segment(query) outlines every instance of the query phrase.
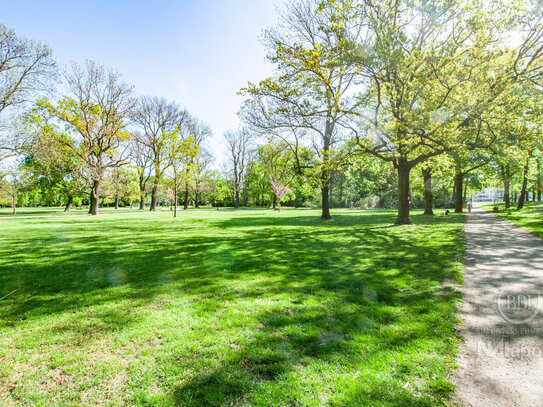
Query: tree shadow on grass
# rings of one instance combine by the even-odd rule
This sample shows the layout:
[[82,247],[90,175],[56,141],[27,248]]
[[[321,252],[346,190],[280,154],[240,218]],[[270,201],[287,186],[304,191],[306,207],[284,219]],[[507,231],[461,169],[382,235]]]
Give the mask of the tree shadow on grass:
[[[228,327],[223,327],[224,332],[209,331],[210,341],[220,348],[218,339],[227,337],[221,351],[203,351],[197,358],[203,367],[193,368],[191,361],[174,358],[163,363],[173,364],[184,382],[172,391],[177,404],[193,406],[242,404],[265,405],[298,405],[313,404],[326,393],[340,405],[349,404],[361,394],[371,395],[373,402],[394,405],[432,405],[451,389],[435,387],[439,379],[429,379],[425,364],[428,353],[417,344],[446,342],[454,323],[455,291],[442,295],[439,288],[443,281],[459,279],[457,263],[463,250],[459,217],[436,219],[413,216],[416,226],[404,228],[386,228],[395,219],[393,214],[337,215],[333,222],[319,222],[311,216],[249,216],[208,221],[214,232],[205,236],[184,233],[177,224],[155,223],[149,236],[137,221],[128,221],[112,230],[113,221],[93,222],[92,240],[87,236],[85,222],[80,222],[64,233],[13,240],[8,255],[13,256],[9,266],[15,272],[0,274],[0,284],[5,291],[17,275],[24,289],[21,294],[1,304],[2,322],[8,326],[29,318],[84,310],[105,303],[127,300],[123,305],[98,315],[103,321],[81,327],[68,320],[56,329],[79,330],[82,337],[97,328],[104,334],[130,326],[136,318],[126,311],[128,307],[146,307],[167,287],[167,293],[188,299],[192,310],[211,316],[229,308],[234,312],[252,312],[257,326],[244,334],[228,337]],[[399,371],[392,354],[409,353],[412,360]],[[422,383],[416,393],[403,388],[406,377]],[[446,345],[436,357],[446,357],[453,345]],[[358,369],[367,371],[362,379],[353,379]],[[443,232],[443,224],[450,226],[450,236]],[[254,304],[254,310],[241,308],[242,304]],[[384,360],[381,365],[370,369],[371,364]],[[182,376],[188,369],[192,371],[190,378]]]
[[[420,237],[413,239],[393,233],[371,233],[356,222],[348,231],[329,226],[326,233],[289,233],[288,229],[282,231],[278,239],[272,231],[250,230],[245,232],[242,254],[235,264],[258,264],[277,278],[267,283],[262,282],[243,293],[243,297],[256,298],[272,294],[289,293],[290,304],[259,314],[260,328],[258,335],[234,352],[230,351],[215,369],[197,375],[176,390],[176,400],[179,405],[205,405],[222,406],[246,402],[255,405],[311,405],[310,396],[302,396],[303,369],[313,363],[335,365],[334,369],[356,371],[357,361],[362,367],[368,359],[385,359],[395,350],[417,346],[417,342],[436,341],[445,355],[453,352],[453,345],[446,344],[455,322],[454,305],[459,293],[453,291],[438,292],[437,288],[446,279],[459,280],[458,262],[463,248],[460,230],[451,230],[452,237],[442,242],[437,236],[429,237],[429,247],[420,246]],[[318,373],[322,394],[314,396],[317,400],[328,391],[336,393],[337,405],[373,405],[378,402],[388,405],[435,405],[436,401],[447,397],[452,387],[442,379],[427,380],[416,392],[406,390],[404,373],[397,375],[403,379],[390,381],[377,377],[388,372],[377,369],[374,376],[362,384],[346,380],[346,389],[326,389],[334,380],[328,382]],[[245,228],[247,220],[236,219],[225,221],[222,227],[234,226]],[[411,373],[415,380],[428,379],[422,370]],[[364,252],[373,254],[368,261],[360,261]],[[371,345],[362,347],[365,352],[361,357],[361,342],[369,341]],[[458,218],[447,221],[452,224],[463,221]],[[287,219],[282,226],[291,226],[291,220]],[[341,394],[351,387],[351,395]],[[364,251],[357,251],[363,242]],[[310,272],[318,267],[319,273]],[[273,258],[272,265],[265,262]],[[431,256],[426,256],[430,248]]]

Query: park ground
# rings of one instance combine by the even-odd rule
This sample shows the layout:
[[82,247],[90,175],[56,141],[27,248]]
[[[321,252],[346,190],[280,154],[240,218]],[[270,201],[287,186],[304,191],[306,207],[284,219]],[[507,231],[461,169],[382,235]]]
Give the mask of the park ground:
[[[17,207],[15,216],[20,217],[34,217],[61,216],[88,215],[88,207],[81,207],[73,206],[69,212],[65,212],[64,207]],[[137,205],[130,207],[120,207],[118,210],[113,207],[104,207],[99,209],[100,214],[107,215],[132,214],[138,214],[142,215],[149,210],[148,205],[143,212],[139,210]],[[9,207],[0,208],[0,218],[14,218],[13,209]],[[173,210],[169,207],[163,207],[159,206],[156,212],[163,213],[170,212]],[[210,206],[203,206],[195,210],[192,206],[188,208],[189,211],[200,210],[215,210]],[[178,206],[178,211],[180,211],[184,208]],[[228,210],[228,208],[221,208],[224,210]]]
[[[460,330],[463,340],[460,345],[461,351],[457,360],[459,369],[454,378],[457,389],[455,396],[460,406],[531,407],[540,407],[543,399],[543,358],[543,321],[540,297],[543,290],[543,240],[501,218],[477,208],[467,218],[465,229],[466,248],[463,277]],[[533,207],[513,215],[518,219],[532,218]]]
[[322,222],[315,210],[284,210],[279,213],[267,210],[224,211],[183,212],[174,220],[171,213],[128,213],[102,217],[79,216],[0,219],[0,298],[0,345],[0,404],[54,406],[84,405],[225,406],[426,406],[447,405],[454,389],[448,379],[454,370],[458,346],[456,304],[460,296],[453,284],[461,282],[461,263],[464,251],[462,215],[427,217],[416,211],[412,217],[414,225],[394,227],[395,212],[334,210],[334,221]]
[[[498,212],[495,214],[502,218],[511,222],[537,236],[543,239],[543,202],[532,202],[528,201],[523,209],[519,211],[516,210],[514,205],[506,210],[503,204],[498,204]],[[492,205],[487,205],[483,208],[488,211],[493,210]]]

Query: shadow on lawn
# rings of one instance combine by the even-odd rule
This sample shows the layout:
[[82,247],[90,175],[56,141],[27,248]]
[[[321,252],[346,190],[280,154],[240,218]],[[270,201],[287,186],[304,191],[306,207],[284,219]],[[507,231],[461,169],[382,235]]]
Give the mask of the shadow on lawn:
[[[80,310],[118,299],[129,299],[129,304],[103,315],[101,323],[84,327],[67,324],[56,329],[79,330],[82,338],[96,330],[119,330],[135,321],[125,308],[150,304],[166,284],[193,299],[191,306],[206,312],[218,311],[225,302],[268,299],[288,293],[289,306],[273,305],[258,311],[259,329],[248,339],[234,338],[222,355],[208,354],[204,357],[219,360],[213,369],[200,371],[174,391],[175,403],[188,406],[229,405],[254,396],[253,389],[270,385],[269,399],[251,400],[256,405],[298,405],[296,384],[285,379],[288,374],[295,375],[313,361],[349,364],[421,341],[450,336],[454,320],[453,305],[457,297],[453,292],[440,293],[438,287],[446,280],[459,279],[458,261],[463,249],[460,228],[450,228],[453,235],[441,240],[441,225],[461,223],[462,217],[435,218],[413,215],[414,224],[425,226],[423,233],[414,225],[409,233],[402,233],[402,228],[388,228],[395,216],[391,213],[365,215],[337,215],[333,222],[322,222],[309,216],[248,216],[210,221],[210,226],[218,229],[215,235],[205,237],[183,236],[172,224],[153,225],[153,234],[148,237],[137,222],[111,230],[114,220],[93,225],[95,241],[79,235],[63,240],[58,236],[49,241],[42,239],[22,239],[10,245],[11,261],[23,293],[0,305],[5,326],[34,316]],[[421,399],[401,387],[386,389],[377,377],[374,382],[354,390],[341,404],[355,403],[361,398],[398,405],[433,405],[433,394],[447,394],[451,388],[433,389]],[[25,264],[25,254],[17,251],[24,247],[32,249],[36,256],[51,263],[39,265]],[[372,337],[372,345],[364,354],[354,339],[366,334]],[[14,286],[13,275],[0,275],[2,293]],[[401,324],[398,330],[381,335],[380,330],[393,323]],[[231,287],[233,281],[255,281],[240,289]],[[57,257],[48,251],[55,244],[65,246]],[[281,385],[285,393],[272,391],[274,385]]]
[[[454,291],[436,295],[431,290],[446,279],[458,279],[458,270],[451,263],[460,259],[450,255],[459,252],[460,235],[445,243],[438,241],[430,242],[428,246],[420,246],[412,242],[408,236],[402,237],[393,234],[368,232],[367,222],[338,217],[335,223],[328,223],[325,235],[308,232],[268,231],[254,230],[244,233],[236,263],[242,272],[252,272],[244,264],[260,265],[266,272],[280,278],[267,284],[262,283],[243,293],[243,297],[254,298],[288,292],[292,306],[259,314],[261,328],[254,339],[228,354],[215,369],[198,375],[177,389],[176,400],[179,405],[195,406],[206,405],[230,405],[247,398],[255,387],[280,383],[275,392],[270,388],[268,398],[250,400],[257,405],[301,405],[295,384],[284,379],[288,374],[295,375],[313,360],[331,364],[344,360],[343,368],[356,360],[365,359],[429,339],[435,339],[436,335],[450,336],[455,317],[451,307],[458,297]],[[360,405],[362,400],[400,405],[436,405],[432,395],[445,396],[452,389],[447,386],[430,388],[427,395],[415,395],[400,387],[394,389],[378,380],[372,385],[358,388],[341,401],[342,405]],[[419,326],[403,326],[401,330],[383,335],[377,334],[380,328],[400,320],[399,308],[408,314],[401,317],[422,322]],[[361,355],[361,347],[352,339],[365,332],[373,337],[372,349]],[[251,227],[251,220],[238,218],[223,222],[222,227]],[[273,219],[272,224],[285,226],[300,225],[299,220]],[[380,222],[371,216],[370,224],[379,223],[386,229],[391,217],[383,215]],[[304,306],[304,298],[322,298],[323,304]],[[418,263],[421,258],[426,258],[429,249],[433,250],[430,264]],[[374,254],[370,262],[359,261],[366,251]],[[335,228],[345,222],[352,226],[347,230]],[[420,223],[431,224],[430,220],[420,217]],[[446,221],[452,224],[463,220],[451,218]],[[286,387],[288,396],[277,396]],[[365,250],[357,251],[363,241]],[[391,269],[396,269],[397,273],[387,273]],[[311,225],[316,221],[304,219]],[[268,259],[274,259],[270,266]]]

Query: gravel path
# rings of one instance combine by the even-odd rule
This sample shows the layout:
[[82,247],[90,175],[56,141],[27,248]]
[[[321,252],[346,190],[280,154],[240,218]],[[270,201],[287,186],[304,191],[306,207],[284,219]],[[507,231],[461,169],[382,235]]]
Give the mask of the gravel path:
[[454,402],[461,406],[518,406],[522,407],[543,406],[543,241],[506,221],[480,209],[474,209],[466,224],[466,253],[463,292],[464,299],[460,307],[460,316],[463,321],[461,328],[464,339],[458,359],[459,370],[452,381],[458,386]]

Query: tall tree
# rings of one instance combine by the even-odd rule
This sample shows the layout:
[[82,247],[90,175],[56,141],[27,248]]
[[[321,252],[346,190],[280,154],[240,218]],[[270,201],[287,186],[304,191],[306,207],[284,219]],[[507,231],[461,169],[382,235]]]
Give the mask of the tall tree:
[[184,206],[184,210],[188,209],[189,199],[191,189],[195,190],[195,207],[197,207],[198,199],[198,194],[197,190],[201,187],[201,177],[212,158],[211,154],[207,148],[207,141],[212,135],[212,131],[210,127],[202,121],[195,119],[193,119],[185,128],[194,141],[195,144],[198,148],[198,154],[192,158],[193,162],[187,167],[192,169],[193,176],[185,176]]
[[150,150],[146,146],[142,134],[138,132],[134,132],[129,142],[129,152],[128,152],[130,161],[136,170],[138,178],[139,196],[139,209],[144,211],[145,205],[145,197],[147,189],[147,184],[152,174],[152,163],[153,163],[151,155],[149,154]]
[[289,143],[294,153],[298,153],[300,140],[307,147],[312,147],[319,156],[318,168],[321,193],[322,219],[330,219],[329,196],[330,173],[337,164],[334,148],[340,143],[345,119],[357,103],[353,96],[356,86],[355,78],[359,68],[352,57],[356,50],[357,41],[364,35],[358,16],[352,8],[344,7],[346,1],[299,0],[288,3],[281,17],[281,23],[277,30],[267,30],[264,37],[268,52],[268,60],[277,66],[274,76],[263,81],[258,85],[250,84],[243,92],[251,98],[245,105],[243,116],[246,122],[268,134],[273,134]]
[[[363,118],[367,127],[360,144],[363,150],[393,164],[398,173],[398,217],[395,224],[410,224],[410,173],[413,168],[429,159],[462,146],[472,149],[490,145],[495,137],[488,118],[499,100],[507,99],[516,82],[536,77],[540,72],[542,45],[539,28],[523,26],[525,19],[534,19],[530,14],[520,12],[511,19],[511,13],[521,10],[499,2],[421,1],[384,0],[379,2],[364,2],[356,3],[360,13],[364,15],[364,26],[367,33],[366,41],[360,44],[361,53],[358,58],[363,69],[361,75],[369,86],[361,99],[368,107],[357,116]],[[509,35],[521,29],[526,30],[522,43],[513,49],[509,44]]]
[[14,168],[0,175],[4,176],[0,180],[1,181],[5,181],[0,184],[0,186],[3,186],[11,198],[12,210],[12,214],[15,215],[17,214],[17,203],[18,197],[20,193],[29,183],[25,173],[19,168]]
[[41,101],[40,105],[68,125],[74,136],[79,138],[77,147],[74,151],[85,161],[91,183],[90,204],[89,213],[97,216],[100,194],[100,185],[107,169],[114,168],[124,164],[126,159],[120,153],[119,149],[130,136],[126,131],[127,120],[134,106],[133,87],[122,81],[120,75],[116,72],[92,61],[88,61],[82,66],[74,64],[71,72],[66,75],[66,80],[70,95],[62,98],[56,107],[46,101]]
[[40,187],[50,192],[55,191],[66,196],[66,203],[65,212],[69,212],[74,201],[74,197],[81,194],[88,189],[88,183],[85,176],[85,163],[82,152],[76,145],[76,140],[66,133],[47,116],[48,112],[42,109],[34,109],[25,114],[23,119],[25,132],[29,135],[27,142],[20,145],[21,151],[25,156],[24,165],[27,171]]
[[134,120],[140,128],[142,133],[140,140],[143,146],[145,146],[152,161],[154,175],[150,211],[157,211],[158,193],[158,188],[165,172],[169,165],[169,154],[167,150],[168,144],[172,142],[171,138],[175,132],[176,127],[181,128],[191,120],[190,115],[179,107],[179,105],[173,102],[168,102],[165,98],[150,97],[144,96],[139,101],[134,116]]
[[211,165],[213,162],[213,157],[207,146],[200,146],[198,155],[195,157],[194,164],[195,167],[194,172],[194,208],[200,208],[201,198],[203,194],[211,189],[212,187],[209,176],[209,172]]
[[[16,35],[14,31],[0,23],[0,131],[5,127],[3,122],[6,113],[14,108],[21,106],[35,97],[37,93],[50,90],[57,71],[51,49],[46,45],[39,42],[27,40]],[[11,155],[17,154],[17,144],[8,133],[0,133],[0,160]]]
[[232,185],[235,207],[239,209],[240,203],[240,192],[244,185],[245,179],[247,174],[253,151],[253,136],[246,127],[235,131],[229,131],[224,134],[230,167],[229,171],[232,179]]
[[295,163],[294,156],[288,146],[288,144],[283,141],[274,142],[271,138],[268,143],[258,149],[258,158],[264,165],[267,170],[266,178],[270,183],[273,194],[273,209],[275,209],[277,204],[277,200],[282,198],[290,191],[289,187],[290,183],[297,173],[295,169]]
[[192,131],[186,128],[181,131],[177,128],[168,138],[169,142],[167,147],[168,155],[173,175],[174,218],[177,216],[178,193],[181,186],[187,184],[195,168],[194,162],[194,158],[198,155],[199,149],[198,145]]

